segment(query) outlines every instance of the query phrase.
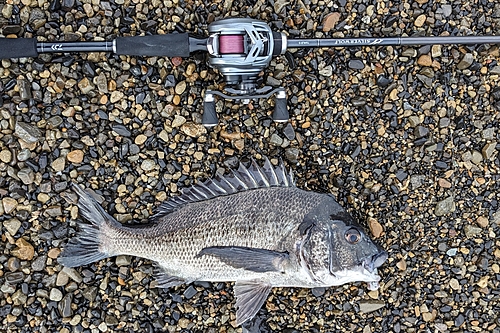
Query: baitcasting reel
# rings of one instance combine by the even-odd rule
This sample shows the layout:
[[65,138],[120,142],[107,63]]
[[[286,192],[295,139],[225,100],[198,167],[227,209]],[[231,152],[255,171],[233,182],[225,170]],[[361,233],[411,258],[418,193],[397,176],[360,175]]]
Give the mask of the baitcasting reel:
[[231,96],[218,91],[209,90],[205,92],[204,102],[203,125],[208,126],[214,126],[218,122],[215,110],[215,94],[225,99],[242,100],[245,105],[252,99],[268,98],[275,93],[275,109],[273,113],[273,120],[280,122],[287,121],[289,117],[286,104],[286,94],[283,88],[272,89],[272,87],[266,86],[259,88],[257,82],[259,73],[267,67],[274,56],[282,54],[286,51],[286,36],[282,33],[272,31],[268,25],[261,21],[239,18],[233,18],[214,22],[208,26],[209,36],[207,42],[207,49],[209,56],[209,64],[223,75],[226,83],[226,90]]
[[226,83],[225,93],[207,89],[204,99],[203,125],[210,127],[218,123],[215,107],[215,97],[234,100],[241,100],[246,104],[251,99],[268,98],[275,94],[275,109],[272,116],[275,121],[283,122],[288,120],[287,102],[285,88],[274,88],[266,86],[259,88],[259,75],[269,64],[273,57],[284,53],[289,48],[376,46],[424,45],[447,44],[487,44],[500,43],[500,36],[405,37],[374,38],[370,37],[315,39],[288,39],[284,33],[273,32],[265,22],[246,18],[229,18],[211,23],[208,27],[209,36],[205,38],[196,37],[186,33],[144,36],[119,37],[112,41],[92,42],[39,42],[34,38],[0,38],[0,59],[26,57],[35,57],[40,53],[83,52],[112,52],[119,55],[147,56],[187,57],[196,52],[206,52],[209,56],[209,64],[223,75]]

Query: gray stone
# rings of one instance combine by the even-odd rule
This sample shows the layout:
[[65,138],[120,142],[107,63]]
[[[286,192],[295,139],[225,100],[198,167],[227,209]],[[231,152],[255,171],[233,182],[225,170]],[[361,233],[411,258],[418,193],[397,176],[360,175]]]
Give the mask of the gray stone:
[[17,174],[17,175],[22,182],[26,185],[32,184],[34,180],[34,175],[35,177],[33,170],[30,168],[22,168]]
[[64,267],[62,271],[68,275],[72,280],[78,283],[82,282],[82,278],[81,276],[76,269],[69,267]]
[[274,133],[271,135],[270,142],[270,143],[276,146],[281,146],[281,145],[283,142],[283,140],[278,134]]
[[[319,74],[324,76],[327,77],[331,77],[333,73],[333,69],[331,65],[327,65],[319,70]],[[363,66],[362,68],[364,68]]]
[[276,87],[281,86],[281,81],[271,76],[268,76],[266,82],[266,84],[271,86]]
[[107,79],[105,74],[103,73],[105,72],[101,72],[95,79],[95,82],[100,93],[108,93],[107,85],[108,85]]
[[500,65],[496,65],[498,66],[494,66],[491,70],[490,73],[493,74],[500,74]]
[[349,68],[359,70],[363,69],[365,66],[362,60],[356,59],[354,59],[349,61],[348,66]]
[[20,96],[22,100],[28,100],[32,98],[31,86],[29,82],[30,81],[28,81],[24,79],[20,79],[22,80],[18,80],[17,84],[18,84]]
[[50,292],[49,299],[53,301],[57,301],[57,302],[62,300],[63,296],[62,292],[57,288],[52,288]]
[[197,292],[196,288],[192,285],[190,285],[185,291],[183,294],[183,295],[186,299],[190,299],[196,295],[197,293]]
[[151,159],[145,159],[141,164],[141,169],[144,171],[150,171],[154,169],[156,165],[155,161]]
[[43,255],[39,256],[31,263],[31,267],[33,271],[42,271],[44,270],[46,266],[47,257],[46,255]]
[[71,305],[73,297],[73,295],[72,294],[68,294],[59,302],[58,307],[58,309],[61,316],[65,318],[68,317],[72,316],[73,312]]
[[359,304],[360,312],[367,313],[375,311],[385,307],[385,303],[384,301],[374,300],[369,300],[365,301],[361,301]]
[[30,150],[25,148],[26,149],[21,149],[17,155],[17,159],[22,162],[27,161],[31,156],[31,152]]
[[117,125],[113,125],[112,127],[113,131],[117,133],[118,135],[126,137],[130,137],[131,136],[131,132],[123,125],[119,124]]
[[429,129],[423,126],[420,125],[416,127],[414,131],[414,134],[416,138],[421,138],[427,136],[429,133]]
[[120,267],[121,266],[126,266],[130,265],[131,261],[131,257],[127,255],[120,255],[118,256],[117,256],[115,261],[116,265]]
[[474,226],[469,224],[466,224],[464,228],[464,231],[467,238],[470,238],[475,236],[481,233],[482,229],[479,227]]
[[450,16],[452,13],[452,6],[447,4],[446,5],[442,5],[443,16],[446,17]]
[[300,151],[298,148],[287,148],[285,151],[285,158],[291,162],[295,163],[297,162],[299,157]]
[[11,236],[15,236],[15,235],[21,226],[21,222],[16,218],[11,218],[13,219],[6,220],[3,224],[5,228],[9,233]]
[[57,277],[55,282],[56,286],[65,286],[69,281],[69,277],[64,271],[60,271],[57,275]]
[[443,216],[450,213],[454,212],[456,208],[455,209],[455,205],[454,198],[451,196],[440,201],[436,204],[435,211],[435,215],[438,216]]
[[410,116],[408,119],[409,123],[411,127],[415,127],[421,123],[420,117],[416,116]]
[[500,225],[500,210],[499,210],[494,213],[493,212],[492,218],[492,222],[498,225]]
[[52,116],[54,117],[50,117],[47,121],[47,125],[52,128],[56,128],[63,123],[63,121],[62,117],[58,116]]
[[448,256],[452,257],[456,255],[458,250],[457,248],[453,248],[449,249],[446,253]]
[[33,125],[17,121],[15,127],[15,135],[24,141],[28,143],[34,143],[38,141],[41,137],[42,135],[39,129]]
[[457,68],[462,70],[467,68],[471,66],[474,60],[474,56],[470,53],[466,53],[462,59],[457,66]]
[[93,302],[95,299],[97,295],[98,290],[97,287],[92,286],[83,290],[82,294],[84,298],[91,302]]
[[496,129],[493,127],[488,127],[490,128],[483,129],[482,134],[482,138],[486,140],[493,140],[495,137],[495,133]]
[[284,129],[283,128],[283,133],[288,140],[290,140],[290,141],[295,139],[295,131],[291,123],[288,123]]
[[496,151],[496,147],[497,143],[496,142],[493,142],[485,144],[482,150],[482,155],[484,159],[488,160],[492,159],[493,156]]

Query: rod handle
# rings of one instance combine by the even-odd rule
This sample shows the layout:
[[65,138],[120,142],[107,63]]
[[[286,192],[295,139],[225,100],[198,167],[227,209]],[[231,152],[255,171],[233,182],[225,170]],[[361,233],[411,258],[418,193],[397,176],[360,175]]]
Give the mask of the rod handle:
[[119,55],[144,56],[154,56],[177,57],[187,57],[190,55],[189,48],[189,33],[179,33],[177,34],[169,34],[145,36],[120,37],[116,38],[116,49],[115,53]]
[[37,40],[34,38],[0,38],[0,59],[18,58],[27,57],[38,57],[37,46]]

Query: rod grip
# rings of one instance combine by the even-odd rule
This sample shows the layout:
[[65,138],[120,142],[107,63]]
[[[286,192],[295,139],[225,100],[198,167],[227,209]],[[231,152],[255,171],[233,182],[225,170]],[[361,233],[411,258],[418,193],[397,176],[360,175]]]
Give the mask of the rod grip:
[[34,38],[0,38],[0,59],[18,58],[27,57],[38,57],[37,46],[37,40]]
[[121,55],[144,56],[154,56],[177,57],[187,57],[190,55],[189,48],[189,33],[179,33],[177,34],[170,34],[146,36],[120,37],[116,38],[116,54]]

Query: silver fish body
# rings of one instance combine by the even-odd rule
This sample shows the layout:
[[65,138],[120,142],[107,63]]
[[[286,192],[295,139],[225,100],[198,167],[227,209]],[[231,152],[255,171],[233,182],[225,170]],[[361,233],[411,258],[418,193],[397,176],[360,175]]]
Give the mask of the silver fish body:
[[239,169],[224,177],[218,176],[211,180],[194,186],[181,195],[161,205],[151,224],[141,227],[127,227],[118,223],[88,194],[77,186],[79,212],[92,224],[81,224],[81,232],[68,243],[59,260],[65,266],[80,266],[108,257],[125,254],[149,259],[156,262],[158,286],[165,288],[194,281],[236,281],[235,287],[237,324],[241,324],[253,317],[261,307],[272,287],[328,287],[356,281],[367,281],[372,289],[377,287],[380,279],[376,270],[387,259],[387,254],[371,240],[331,195],[305,191],[295,187],[291,174],[285,172],[282,166],[273,167],[267,159],[262,168],[254,162],[247,168],[241,164]]

